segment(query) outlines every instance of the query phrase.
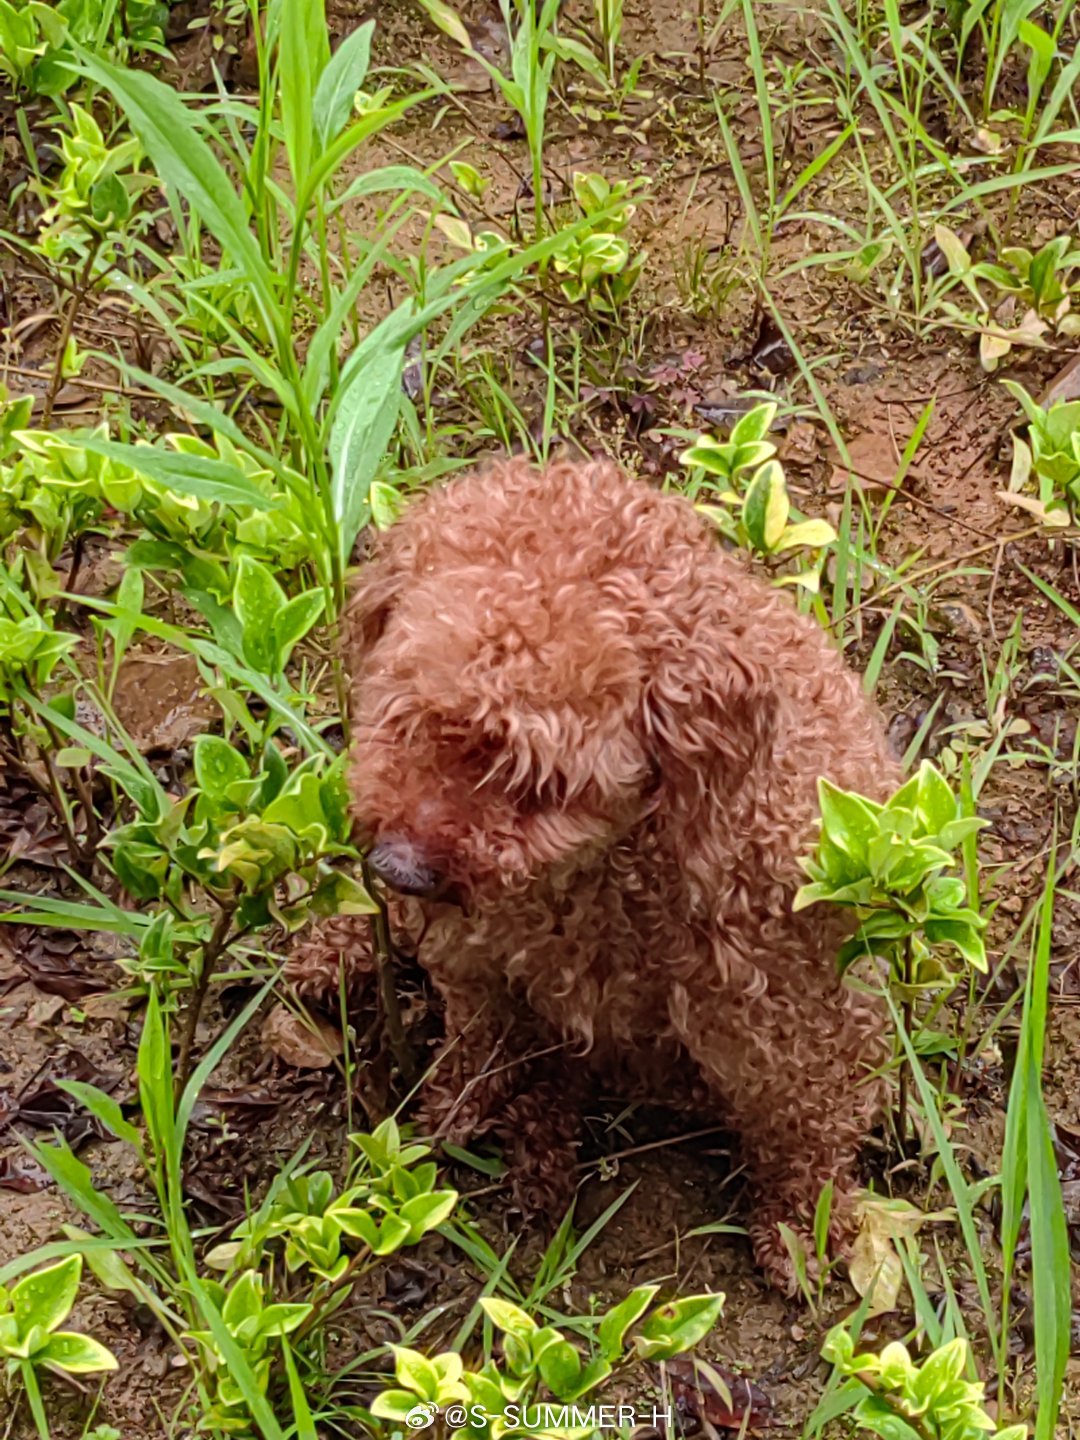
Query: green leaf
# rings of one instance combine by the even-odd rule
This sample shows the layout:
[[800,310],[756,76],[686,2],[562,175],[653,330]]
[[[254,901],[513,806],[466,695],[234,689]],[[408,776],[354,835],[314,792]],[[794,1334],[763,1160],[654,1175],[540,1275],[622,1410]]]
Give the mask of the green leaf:
[[323,147],[338,134],[351,114],[355,94],[362,87],[369,66],[371,42],[375,22],[368,21],[357,28],[341,42],[320,76],[313,100],[313,122]]
[[232,1333],[236,1334],[243,1322],[257,1319],[263,1307],[261,1275],[250,1269],[243,1272],[231,1286],[222,1310],[222,1318]]
[[376,1243],[372,1248],[375,1255],[390,1255],[408,1241],[411,1227],[395,1213],[387,1213],[380,1224],[378,1237]]
[[598,1329],[597,1338],[600,1353],[611,1361],[621,1357],[626,1331],[643,1315],[659,1289],[658,1285],[647,1284],[635,1288],[625,1299],[606,1314]]
[[967,1340],[958,1336],[949,1342],[938,1347],[921,1365],[917,1376],[911,1385],[911,1394],[920,1410],[931,1408],[934,1402],[945,1390],[962,1377],[967,1366],[969,1353]]
[[399,1217],[409,1225],[409,1239],[415,1242],[425,1234],[443,1224],[450,1216],[458,1202],[458,1193],[454,1190],[444,1190],[416,1196],[402,1204]]
[[929,919],[925,924],[924,931],[927,941],[931,944],[947,944],[953,946],[973,968],[984,974],[988,968],[984,942],[980,933],[969,924],[960,923],[952,919],[946,920]]
[[421,0],[421,4],[438,27],[464,49],[472,54],[473,48],[468,31],[458,15],[444,0]]
[[80,1255],[72,1255],[54,1264],[26,1276],[11,1289],[9,1298],[12,1312],[18,1325],[20,1335],[25,1335],[33,1325],[50,1332],[56,1329],[68,1315],[76,1299],[82,1272],[82,1260]]
[[855,1419],[859,1425],[886,1440],[920,1440],[919,1431],[905,1420],[885,1401],[876,1396],[870,1396],[860,1402],[853,1412]]
[[47,1171],[62,1192],[111,1239],[138,1243],[136,1236],[112,1199],[95,1188],[89,1169],[74,1153],[68,1143],[61,1137],[53,1144],[31,1144],[29,1148],[34,1157]]
[[273,639],[278,668],[283,669],[287,663],[295,644],[306,635],[322,613],[325,598],[322,591],[312,589],[302,593],[286,603],[276,616],[273,631]]
[[298,196],[310,175],[314,141],[313,108],[313,93],[315,82],[325,71],[329,57],[329,49],[323,0],[280,0],[279,87],[282,127],[295,190]]
[[444,203],[444,194],[430,177],[415,167],[407,165],[390,165],[372,170],[358,176],[326,206],[328,214],[333,214],[348,202],[368,195],[396,191],[414,191],[437,204]]
[[570,1342],[560,1337],[544,1347],[538,1358],[538,1367],[541,1377],[548,1388],[558,1399],[569,1399],[579,1385],[582,1369],[581,1358]]
[[113,1371],[119,1369],[117,1359],[104,1345],[90,1336],[69,1332],[58,1332],[51,1335],[45,1345],[34,1356],[35,1363],[44,1363],[58,1368],[72,1374],[88,1374]]
[[739,446],[754,442],[765,442],[778,410],[777,402],[764,402],[754,407],[741,417],[730,432],[730,443]]
[[395,1376],[398,1382],[422,1399],[434,1401],[438,1398],[439,1376],[435,1366],[425,1357],[417,1351],[404,1346],[390,1346],[395,1360]]
[[918,774],[918,809],[929,833],[936,834],[958,818],[958,801],[947,781],[929,761],[923,761]]
[[[823,778],[817,784],[824,836],[846,856],[864,869],[868,863],[868,845],[878,833],[880,807],[861,796],[841,790]],[[855,879],[853,875],[845,878]]]
[[522,1309],[511,1302],[495,1296],[480,1297],[479,1304],[493,1324],[503,1333],[510,1334],[521,1340],[528,1341],[537,1328],[536,1322]]
[[649,1316],[634,1339],[634,1347],[641,1358],[652,1360],[668,1359],[696,1345],[714,1328],[722,1312],[725,1297],[721,1294],[684,1297],[660,1307]]
[[182,453],[147,444],[129,445],[92,436],[80,437],[80,446],[148,477],[163,487],[180,494],[229,505],[245,505],[263,511],[279,508],[285,503],[282,499],[262,493],[238,468],[212,457]]
[[340,559],[347,562],[360,528],[370,485],[383,459],[399,415],[406,340],[396,311],[365,338],[344,368],[338,394],[338,406],[328,442],[332,473],[331,496]]
[[774,548],[779,553],[798,547],[819,548],[832,544],[837,538],[836,531],[828,522],[822,519],[810,519],[787,527],[782,536],[780,541]]
[[233,596],[235,611],[242,625],[244,658],[255,669],[271,677],[276,676],[281,668],[275,642],[276,621],[287,605],[285,593],[269,568],[246,553],[239,558]]
[[941,252],[948,264],[950,272],[957,276],[964,275],[971,267],[971,259],[968,251],[957,234],[944,224],[939,223],[934,226],[934,237]]
[[92,1084],[72,1080],[58,1079],[57,1087],[75,1098],[117,1138],[133,1146],[141,1154],[141,1138],[137,1129],[127,1121],[119,1104],[112,1096]]
[[119,229],[127,219],[130,212],[130,202],[127,190],[119,176],[114,174],[105,176],[93,185],[90,192],[90,213],[94,221],[101,225],[110,224]]
[[742,518],[752,545],[761,553],[770,554],[782,538],[787,523],[790,507],[783,470],[778,461],[770,460],[760,467],[748,486],[743,504]]
[[266,1306],[259,1315],[256,1330],[257,1336],[278,1338],[291,1333],[309,1317],[315,1307],[309,1302],[295,1302],[293,1303],[275,1303]]
[[377,1395],[370,1406],[371,1414],[376,1417],[394,1422],[402,1422],[417,1409],[418,1397],[412,1391],[389,1389]]
[[240,265],[259,305],[268,333],[274,332],[277,308],[274,277],[264,261],[244,207],[228,174],[199,134],[193,116],[174,90],[144,70],[114,66],[73,42],[80,69],[120,104],[163,184],[182,195],[236,264]]
[[196,737],[193,746],[193,765],[196,782],[202,792],[214,798],[223,798],[231,784],[250,779],[250,769],[244,757],[221,737],[203,733]]

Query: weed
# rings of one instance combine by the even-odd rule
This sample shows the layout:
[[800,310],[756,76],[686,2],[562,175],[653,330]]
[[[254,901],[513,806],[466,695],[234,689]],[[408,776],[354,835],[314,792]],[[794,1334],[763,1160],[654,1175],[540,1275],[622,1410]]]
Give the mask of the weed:
[[[842,947],[838,962],[844,970],[862,955],[881,956],[889,963],[890,983],[901,1003],[904,1035],[911,1033],[916,1003],[922,996],[950,988],[956,980],[940,959],[943,950],[954,950],[977,971],[987,969],[982,932],[985,922],[968,904],[964,879],[943,873],[952,865],[955,850],[987,823],[975,816],[962,816],[957,798],[930,762],[926,762],[883,806],[820,781],[821,837],[813,856],[803,862],[811,881],[796,895],[796,910],[823,901],[853,909],[859,925],[855,936]],[[896,1123],[902,1144],[907,1135],[908,1081],[903,1067]]]
[[73,1376],[117,1370],[117,1359],[105,1346],[91,1336],[59,1329],[75,1304],[82,1272],[82,1259],[76,1254],[23,1276],[9,1291],[0,1286],[0,1357],[4,1362],[9,1382],[17,1378],[24,1389],[39,1436],[47,1440],[49,1432],[37,1372],[40,1368],[56,1370]]

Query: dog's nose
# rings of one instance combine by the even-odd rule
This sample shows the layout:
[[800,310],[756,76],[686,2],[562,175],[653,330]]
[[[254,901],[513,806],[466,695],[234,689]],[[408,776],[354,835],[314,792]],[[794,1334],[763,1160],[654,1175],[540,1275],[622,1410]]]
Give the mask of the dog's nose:
[[414,844],[400,836],[377,842],[368,854],[368,863],[374,875],[388,886],[402,894],[423,897],[434,895],[443,885],[443,876],[421,856]]

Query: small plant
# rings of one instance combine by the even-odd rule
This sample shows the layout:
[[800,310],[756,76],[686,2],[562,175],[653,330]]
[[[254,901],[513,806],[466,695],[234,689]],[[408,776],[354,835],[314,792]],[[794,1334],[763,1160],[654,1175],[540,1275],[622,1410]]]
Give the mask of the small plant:
[[617,52],[623,24],[623,0],[595,0],[596,17],[599,35],[604,47],[609,82],[613,87],[618,79]]
[[607,315],[616,315],[636,285],[647,257],[643,251],[632,255],[629,243],[622,234],[636,210],[629,197],[640,187],[637,182],[618,181],[613,184],[598,174],[574,173],[573,195],[581,216],[597,226],[572,235],[554,257],[553,268],[561,278],[560,287],[565,297],[573,303],[585,302],[594,310]]
[[14,87],[42,95],[59,95],[74,85],[76,77],[70,63],[73,57],[72,42],[90,45],[101,53],[109,52],[123,58],[133,49],[159,49],[163,44],[167,5],[158,0],[100,0],[93,5],[84,0],[54,0],[48,4],[35,0],[0,0],[0,73],[7,75]]
[[855,1352],[855,1339],[840,1325],[828,1333],[821,1355],[857,1384],[858,1399],[850,1410],[851,1418],[863,1430],[887,1440],[985,1440],[1026,1440],[1027,1427],[1019,1424],[999,1429],[984,1407],[984,1384],[964,1378],[972,1369],[969,1342],[960,1336],[937,1347],[921,1364],[913,1359],[904,1343],[892,1342],[880,1354]]
[[819,1315],[830,1275],[839,1262],[829,1258],[829,1234],[834,1202],[834,1182],[830,1179],[822,1189],[815,1207],[812,1226],[813,1254],[809,1256],[804,1240],[783,1221],[777,1227],[791,1260],[799,1290],[813,1316]]
[[80,1375],[112,1371],[119,1365],[114,1355],[96,1339],[80,1333],[60,1330],[76,1301],[82,1273],[82,1257],[76,1253],[25,1276],[9,1290],[0,1285],[0,1357],[3,1361],[7,1383],[17,1380],[23,1387],[40,1437],[47,1440],[49,1435],[37,1373],[42,1368]]
[[456,11],[444,0],[420,0],[432,21],[486,71],[506,102],[521,118],[530,155],[533,205],[533,238],[538,241],[546,229],[544,209],[544,150],[547,111],[556,60],[571,60],[601,82],[605,75],[592,53],[581,43],[558,34],[556,27],[561,0],[498,0],[510,45],[510,74],[506,74],[475,48],[467,27]]
[[[951,950],[958,952],[964,962],[980,972],[988,968],[982,934],[986,921],[968,905],[965,879],[945,872],[956,863],[955,852],[988,823],[977,817],[962,815],[960,803],[944,777],[927,761],[884,805],[818,780],[822,832],[813,855],[801,862],[811,881],[800,888],[793,906],[798,911],[816,903],[830,903],[854,910],[857,932],[841,949],[838,963],[843,971],[861,956],[876,956],[888,961],[890,986],[900,1000],[905,1032],[911,1034],[916,1001],[921,995],[948,992],[957,980],[941,956]],[[902,1065],[897,1124],[902,1141],[907,1134],[907,1067]]]
[[373,1401],[372,1414],[415,1428],[432,1422],[447,1405],[455,1405],[464,1423],[456,1428],[467,1436],[491,1440],[523,1430],[561,1433],[557,1417],[563,1406],[592,1392],[630,1358],[664,1361],[693,1347],[716,1326],[725,1300],[722,1295],[689,1296],[660,1306],[644,1319],[627,1352],[627,1333],[640,1321],[659,1290],[656,1285],[642,1285],[598,1321],[595,1352],[584,1361],[575,1346],[553,1325],[540,1325],[522,1308],[504,1299],[489,1296],[479,1301],[487,1317],[502,1334],[503,1366],[491,1360],[478,1371],[466,1370],[459,1354],[445,1353],[429,1359],[408,1347],[394,1346],[396,1388],[382,1391]]
[[[776,447],[766,438],[778,408],[773,401],[755,406],[738,420],[725,442],[703,434],[680,458],[680,463],[693,471],[699,471],[718,489],[718,504],[704,503],[698,505],[730,542],[767,561],[782,559],[794,550],[807,549],[817,554],[810,568],[774,577],[776,585],[798,585],[814,593],[819,589],[823,550],[836,541],[836,531],[824,519],[802,519],[792,509],[782,466],[775,458]],[[690,494],[698,494],[703,481],[691,481]]]
[[[948,262],[950,279],[969,293],[977,308],[974,316],[945,298],[948,283],[939,293],[938,303],[945,312],[980,333],[980,360],[984,369],[992,372],[1015,345],[1044,346],[1043,336],[1050,331],[1065,339],[1078,333],[1080,318],[1071,308],[1075,287],[1070,282],[1072,272],[1080,267],[1080,249],[1071,235],[1061,235],[1046,243],[1036,254],[1022,247],[1003,247],[997,262],[973,261],[966,245],[954,231],[940,222],[934,229],[935,241]],[[990,284],[1004,299],[988,300],[980,287],[980,281]]]
[[69,104],[65,123],[58,128],[59,144],[55,148],[64,165],[58,178],[33,182],[44,205],[41,228],[32,248],[38,257],[65,277],[70,295],[63,316],[53,372],[44,402],[42,421],[48,427],[58,389],[75,355],[73,325],[92,290],[106,282],[117,257],[106,258],[107,249],[123,238],[138,198],[156,183],[152,176],[140,172],[142,150],[138,140],[130,136],[110,145],[94,117],[79,104]]
[[[1066,526],[1080,517],[1080,401],[1059,402],[1045,409],[1037,404],[1022,386],[1007,380],[1002,382],[1022,407],[1029,423],[1029,438],[1027,442],[1015,433],[1012,471],[1007,491],[1001,492],[1001,498],[1033,514],[1049,528]],[[1023,493],[1033,472],[1037,479],[1038,498]]]

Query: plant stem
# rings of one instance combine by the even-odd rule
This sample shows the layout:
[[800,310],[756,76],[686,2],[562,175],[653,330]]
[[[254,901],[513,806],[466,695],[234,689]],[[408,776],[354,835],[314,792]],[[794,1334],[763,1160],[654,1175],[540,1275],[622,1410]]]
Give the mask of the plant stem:
[[387,908],[373,885],[369,868],[365,859],[362,863],[362,876],[365,887],[378,907],[373,917],[374,950],[380,1001],[385,1023],[386,1034],[390,1049],[405,1084],[410,1087],[415,1077],[415,1063],[407,1043],[393,974],[393,950]]
[[204,949],[199,976],[185,1014],[185,1021],[177,1063],[175,1094],[178,1101],[184,1090],[190,1077],[195,1038],[198,1024],[205,1002],[209,986],[217,961],[230,939],[229,933],[235,909],[235,901],[222,906],[211,935]]
[[[100,828],[97,816],[93,806],[92,793],[86,777],[83,775],[81,767],[72,767],[72,779],[85,815],[86,833],[84,844],[76,842],[80,855],[80,866],[88,868],[92,867],[93,859],[100,840]],[[52,726],[42,716],[42,723],[48,734],[54,750],[62,749],[62,742],[60,737]],[[43,758],[54,784],[56,783],[49,757],[43,753]]]
[[[899,1143],[902,1150],[906,1144],[908,1133],[908,1122],[910,1075],[908,1063],[901,1052],[901,1064],[899,1080],[899,1091],[896,1117]],[[906,994],[901,1006],[901,1021],[905,1035],[911,1037],[913,1014],[913,1001],[909,992],[914,978],[910,938],[905,944],[903,963],[903,978]]]
[[100,237],[94,237],[65,313],[61,329],[56,359],[44,401],[41,426],[48,429],[56,397],[63,378],[64,358],[78,312],[91,286],[93,265],[100,251],[102,241]]
[[352,1256],[344,1272],[328,1288],[306,1319],[297,1327],[293,1340],[294,1345],[307,1334],[319,1321],[325,1313],[329,1302],[345,1288],[352,1285],[358,1277],[357,1273],[363,1262],[372,1258],[370,1249],[366,1245]]
[[47,783],[42,782],[32,765],[24,759],[20,751],[3,745],[3,753],[29,781],[47,801],[54,814],[59,825],[74,869],[82,873],[85,862],[84,855],[71,826],[67,808],[49,754],[39,750]]

